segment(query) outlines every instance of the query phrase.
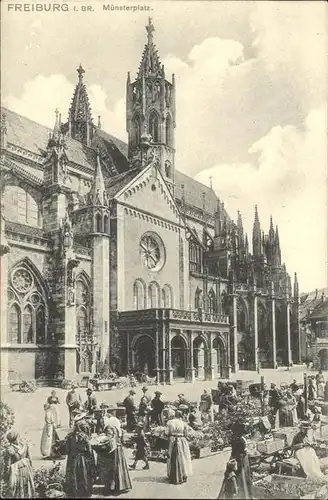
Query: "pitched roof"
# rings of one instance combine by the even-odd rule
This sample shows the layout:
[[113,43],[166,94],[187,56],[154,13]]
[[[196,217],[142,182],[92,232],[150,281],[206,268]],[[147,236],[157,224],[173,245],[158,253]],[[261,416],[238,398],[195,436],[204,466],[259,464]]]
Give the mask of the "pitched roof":
[[106,190],[110,198],[114,197],[115,195],[135,177],[137,176],[140,170],[136,168],[135,169],[131,169],[127,171],[112,177],[106,179],[105,182]]
[[[182,200],[182,185],[184,185],[184,195],[185,203],[198,208],[202,210],[204,202],[205,200],[205,211],[211,214],[215,213],[217,209],[217,196],[213,189],[205,185],[185,174],[176,170],[175,173],[175,195],[177,199]],[[230,222],[230,217],[224,208],[222,215],[228,218],[226,219]],[[206,196],[204,201],[203,192]]]
[[[100,141],[103,146],[101,149],[107,152],[102,161],[107,167],[106,171],[112,176],[105,179],[106,188],[110,197],[112,197],[137,175],[139,170],[129,168],[128,155],[128,145],[120,140],[100,129],[95,127],[93,145]],[[20,115],[6,108],[0,110],[5,113],[7,125],[7,141],[13,144],[42,157],[45,155],[51,129],[34,121]],[[176,170],[175,175],[175,199],[182,200],[182,183],[184,187],[184,197],[186,204],[190,205],[202,210],[204,201],[203,194],[205,192],[205,211],[211,214],[215,214],[217,207],[217,197],[213,189],[199,182],[185,174]],[[69,161],[87,168],[93,173],[96,166],[96,154],[95,150],[78,141],[66,136],[65,139],[67,147],[66,152]],[[230,220],[229,216],[224,209],[224,215]]]
[[324,302],[320,301],[321,302],[320,305],[318,305],[310,316],[309,319],[322,319],[328,321],[328,300],[326,299],[325,298]]

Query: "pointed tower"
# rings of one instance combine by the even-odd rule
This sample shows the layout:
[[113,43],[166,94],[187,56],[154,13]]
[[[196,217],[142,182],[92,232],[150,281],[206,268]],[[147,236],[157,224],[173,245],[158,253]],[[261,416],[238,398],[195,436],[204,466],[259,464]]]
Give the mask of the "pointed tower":
[[140,144],[142,135],[150,135],[155,156],[159,159],[159,167],[171,190],[174,188],[175,168],[174,130],[176,125],[175,120],[175,84],[174,75],[172,75],[172,84],[165,79],[164,68],[160,61],[153,39],[154,27],[150,18],[146,27],[147,35],[147,42],[144,48],[136,80],[131,83],[130,73],[128,73],[126,89],[126,127],[128,134],[129,157],[132,164],[140,164]]
[[281,266],[281,256],[280,243],[279,239],[278,226],[276,226],[276,229],[274,241],[274,252],[273,261],[275,266]]
[[62,220],[66,217],[67,195],[69,191],[66,185],[68,174],[65,137],[61,131],[61,116],[57,109],[55,112],[55,124],[52,132],[49,136],[47,148],[47,155],[44,164],[43,191],[44,190],[42,201],[43,209],[43,227],[46,232],[52,232],[58,230]]
[[294,298],[297,299],[299,298],[299,286],[298,281],[297,274],[295,271],[294,276]]
[[243,230],[243,226],[242,217],[240,212],[238,209],[237,214],[237,230],[239,246],[239,252],[243,252],[245,249],[244,234]]
[[99,347],[98,357],[100,361],[109,363],[110,331],[110,261],[110,222],[109,203],[105,189],[105,185],[102,170],[99,149],[97,150],[96,165],[93,181],[88,198],[89,211],[91,219],[91,232],[89,235],[92,251],[92,261],[91,272],[93,304],[92,314],[93,330],[93,340]]
[[78,78],[78,82],[75,88],[69,112],[68,121],[68,135],[73,138],[83,143],[89,147],[91,143],[93,130],[93,125],[89,100],[85,85],[83,81],[83,76],[85,72],[80,63],[78,70],[77,68]]
[[261,229],[259,220],[258,213],[257,205],[255,205],[255,214],[253,228],[253,235],[252,239],[253,245],[253,254],[256,258],[262,255],[262,240]]

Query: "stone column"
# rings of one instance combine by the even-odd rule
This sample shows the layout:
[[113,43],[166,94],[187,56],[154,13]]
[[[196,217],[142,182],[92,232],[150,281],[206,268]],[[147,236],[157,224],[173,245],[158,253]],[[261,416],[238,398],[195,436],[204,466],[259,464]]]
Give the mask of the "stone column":
[[127,370],[129,373],[130,367],[130,332],[128,332],[126,333],[127,337]]
[[205,375],[205,366],[204,368],[205,356],[204,347],[202,344],[198,349],[198,377],[196,378],[203,379],[204,381]]
[[161,384],[165,384],[166,375],[165,377],[166,370],[166,331],[165,324],[163,321],[162,326],[162,335],[161,342],[162,348],[160,352],[161,366],[162,371],[161,372]]
[[[0,293],[1,303],[1,324],[0,322],[1,330],[1,375],[0,379],[3,386],[8,385],[9,377],[9,371],[8,348],[7,350],[8,342],[8,332],[7,317],[8,311],[7,311],[8,275],[8,255],[10,248],[6,239],[4,227],[1,228],[0,253],[0,269],[1,289]],[[4,224],[4,219],[2,219],[0,224]]]
[[64,307],[65,309],[64,338],[64,346],[65,353],[64,368],[65,378],[70,379],[74,379],[76,376],[76,351],[77,347],[76,342],[76,313],[74,277],[75,273],[74,269],[77,267],[78,263],[72,250],[67,250],[65,261],[65,268],[64,291],[65,303]]
[[171,355],[171,337],[169,327],[167,332],[166,339],[167,348],[166,352],[167,358],[166,362],[167,370],[167,376],[166,380],[168,384],[171,384],[173,381],[173,373]]
[[254,328],[254,356],[255,370],[257,370],[259,361],[258,350],[259,350],[258,343],[258,316],[257,311],[258,313],[257,306],[258,298],[256,294],[254,294],[253,301],[253,308]]
[[239,369],[238,360],[238,353],[237,332],[237,298],[236,294],[232,294],[232,310],[233,324],[231,328],[232,333],[233,349],[233,373],[237,373]]
[[158,385],[160,381],[160,369],[159,362],[160,364],[159,355],[159,326],[157,322],[156,326],[155,341],[155,361],[156,381]]
[[212,334],[208,332],[208,348],[206,349],[207,357],[207,363],[205,377],[206,380],[212,380],[215,378],[215,374],[213,364],[214,359],[212,355],[213,352],[212,347]]
[[287,328],[287,351],[288,349],[287,356],[287,366],[290,366],[292,363],[291,347],[291,343],[290,320],[290,301],[291,300],[287,299],[286,312],[287,316],[286,320]]
[[271,319],[272,339],[272,357],[273,367],[275,370],[276,366],[276,332],[275,311],[275,302],[274,289],[274,285],[272,281],[271,286]]
[[188,353],[187,361],[188,359],[187,374],[187,379],[189,382],[194,383],[195,379],[195,369],[193,365],[193,334],[192,330],[187,332],[188,338],[188,348],[187,355]]

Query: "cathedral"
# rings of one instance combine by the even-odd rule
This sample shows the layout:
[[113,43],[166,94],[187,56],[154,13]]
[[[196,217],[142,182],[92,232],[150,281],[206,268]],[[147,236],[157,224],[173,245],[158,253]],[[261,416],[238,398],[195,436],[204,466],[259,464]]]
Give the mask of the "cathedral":
[[128,73],[126,85],[126,125],[128,145],[102,130],[99,116],[97,125],[93,122],[83,67],[77,69],[77,81],[66,122],[57,110],[52,130],[8,109],[1,109],[1,356],[2,382],[33,379],[46,385],[58,377],[77,379],[106,368],[122,374],[132,371],[147,373],[161,383],[170,383],[175,379],[190,381],[229,377],[231,372],[289,365],[300,362],[299,290],[296,273],[293,284],[282,260],[278,229],[268,220],[268,234],[262,230],[256,206],[251,242],[245,233],[240,212],[233,220],[212,188],[202,184],[178,170],[175,163],[176,87],[174,76],[168,80],[154,43],[154,26],[149,18],[146,41],[136,79]]

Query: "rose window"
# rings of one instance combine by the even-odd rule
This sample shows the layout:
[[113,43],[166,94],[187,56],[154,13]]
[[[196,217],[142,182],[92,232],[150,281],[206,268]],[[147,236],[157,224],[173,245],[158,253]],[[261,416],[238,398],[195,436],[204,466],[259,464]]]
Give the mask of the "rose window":
[[33,279],[31,274],[27,270],[23,269],[19,269],[14,272],[14,273],[12,277],[12,282],[14,287],[17,291],[21,293],[25,293],[29,291],[32,287],[33,283]]
[[160,238],[154,233],[147,233],[141,238],[140,245],[140,251],[141,259],[145,267],[151,270],[157,270],[163,265],[164,261],[164,247],[162,242]]

